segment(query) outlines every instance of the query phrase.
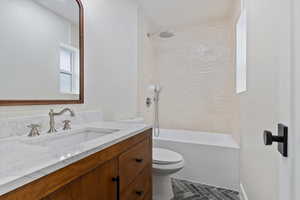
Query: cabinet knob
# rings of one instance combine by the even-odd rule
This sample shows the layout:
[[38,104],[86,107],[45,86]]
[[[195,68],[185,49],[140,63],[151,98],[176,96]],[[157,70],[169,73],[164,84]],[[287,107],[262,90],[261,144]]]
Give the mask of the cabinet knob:
[[141,158],[136,158],[135,161],[139,163],[143,162],[143,159]]
[[136,191],[136,193],[138,196],[142,196],[144,193],[144,191]]
[[112,180],[114,182],[119,182],[119,177],[113,177]]

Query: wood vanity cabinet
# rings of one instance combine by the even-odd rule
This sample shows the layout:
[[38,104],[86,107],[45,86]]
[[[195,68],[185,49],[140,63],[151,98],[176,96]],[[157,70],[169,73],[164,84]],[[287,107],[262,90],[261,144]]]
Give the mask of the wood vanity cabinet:
[[53,173],[37,180],[0,197],[0,200],[152,200],[152,130],[150,129],[128,139],[87,157]]
[[42,200],[74,200],[76,199],[81,200],[85,199],[90,200],[96,199],[111,200],[117,199],[117,194],[116,183],[111,179],[118,176],[118,164],[117,159],[113,160],[109,161],[78,178],[73,181],[65,186],[64,186],[57,191],[52,193]]

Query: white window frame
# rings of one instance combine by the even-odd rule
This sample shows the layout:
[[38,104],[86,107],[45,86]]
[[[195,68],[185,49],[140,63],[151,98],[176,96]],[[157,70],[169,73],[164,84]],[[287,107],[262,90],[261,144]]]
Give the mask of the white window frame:
[[80,92],[75,90],[77,90],[76,87],[77,81],[79,81],[80,80],[76,80],[75,70],[76,60],[78,58],[79,54],[79,50],[76,48],[72,46],[65,44],[61,43],[60,46],[60,50],[64,49],[65,50],[71,53],[71,72],[67,71],[61,69],[61,66],[59,66],[59,78],[61,74],[66,74],[71,76],[71,92],[65,92],[61,91],[61,83],[59,84],[60,88],[60,93],[65,94],[74,94],[78,95],[79,93]]
[[247,16],[246,11],[247,10],[243,9],[240,16],[236,26],[236,93],[242,93],[246,91],[247,91]]

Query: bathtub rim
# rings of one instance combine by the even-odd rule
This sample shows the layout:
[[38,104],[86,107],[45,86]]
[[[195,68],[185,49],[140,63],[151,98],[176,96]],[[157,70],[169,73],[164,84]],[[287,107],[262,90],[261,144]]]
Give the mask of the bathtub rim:
[[186,144],[195,144],[209,146],[217,147],[222,148],[236,149],[238,150],[240,149],[240,145],[236,142],[232,135],[223,133],[206,132],[202,131],[196,131],[177,129],[160,129],[161,132],[166,131],[186,132],[187,132],[190,134],[207,134],[205,135],[213,134],[214,136],[218,135],[223,137],[227,137],[230,138],[230,144],[226,143],[222,144],[217,144],[206,142],[201,142],[194,140],[183,139],[169,138],[168,136],[168,138],[160,136],[159,137],[153,136],[153,140],[159,140],[176,142],[180,142]]

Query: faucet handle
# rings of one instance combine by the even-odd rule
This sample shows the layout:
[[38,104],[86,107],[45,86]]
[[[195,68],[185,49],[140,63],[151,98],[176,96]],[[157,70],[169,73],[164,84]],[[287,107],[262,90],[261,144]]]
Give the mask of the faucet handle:
[[71,121],[69,120],[65,120],[63,121],[62,121],[64,125],[63,128],[63,130],[70,130],[71,128]]
[[27,126],[27,127],[31,129],[29,135],[28,133],[28,137],[33,137],[41,135],[40,134],[39,128],[41,128],[41,125],[39,124],[31,124]]
[[33,129],[34,128],[41,128],[41,125],[39,124],[31,124],[26,127],[31,128]]

